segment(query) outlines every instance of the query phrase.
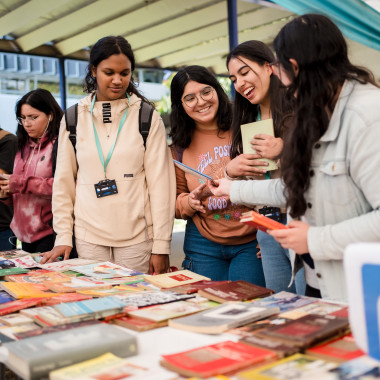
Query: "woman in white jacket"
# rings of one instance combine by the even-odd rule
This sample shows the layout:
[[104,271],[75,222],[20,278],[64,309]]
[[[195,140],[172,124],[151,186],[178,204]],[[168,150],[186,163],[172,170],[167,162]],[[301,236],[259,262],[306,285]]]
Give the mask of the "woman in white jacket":
[[220,180],[218,188],[210,186],[215,195],[229,194],[233,203],[269,203],[276,206],[287,206],[291,219],[288,230],[277,230],[269,233],[285,248],[289,248],[305,261],[307,294],[337,300],[347,300],[342,262],[344,249],[350,243],[362,241],[380,241],[380,157],[377,144],[380,138],[380,91],[371,73],[364,69],[352,65],[348,59],[346,43],[338,27],[325,16],[313,14],[298,17],[283,27],[273,42],[278,59],[271,64],[272,69],[296,100],[296,117],[295,124],[287,135],[281,160],[283,179],[263,181],[236,181]]
[[104,261],[109,260],[141,272],[158,273],[167,272],[169,265],[169,253],[175,205],[175,181],[174,168],[167,144],[164,125],[158,113],[154,111],[145,147],[139,128],[139,110],[142,102],[148,102],[136,89],[132,76],[135,66],[134,56],[130,45],[122,36],[101,38],[92,48],[85,84],[86,93],[90,94],[79,102],[75,152],[63,119],[60,130],[57,163],[53,192],[53,213],[54,229],[57,234],[54,249],[44,255],[43,262],[49,262],[61,255],[68,258],[72,243],[73,224],[79,257]]

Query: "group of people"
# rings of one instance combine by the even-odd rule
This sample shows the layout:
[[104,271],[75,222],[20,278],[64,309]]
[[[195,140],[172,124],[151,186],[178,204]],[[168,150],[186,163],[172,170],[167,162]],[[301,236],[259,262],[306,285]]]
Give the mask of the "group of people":
[[[135,61],[131,45],[122,37],[104,37],[92,47],[85,83],[86,97],[78,103],[75,142],[61,110],[48,90],[37,89],[23,96],[16,105],[18,147],[12,174],[4,174],[0,180],[2,202],[15,207],[11,228],[27,252],[45,252],[41,262],[51,262],[59,257],[70,258],[74,238],[78,257],[108,260],[147,273],[163,273],[169,270],[169,252],[174,217],[186,219],[183,267],[216,280],[244,280],[279,291],[283,290],[338,300],[346,300],[342,260],[345,247],[352,242],[380,241],[377,164],[380,160],[375,142],[380,134],[380,90],[371,73],[350,63],[344,38],[337,26],[325,16],[308,14],[296,18],[283,27],[273,42],[276,55],[261,41],[245,41],[227,55],[227,68],[236,93],[232,105],[215,76],[203,66],[188,66],[178,71],[171,82],[170,148],[167,144],[165,127],[158,113],[153,110],[146,142],[139,128],[141,103],[153,106],[138,90],[133,79]],[[263,214],[269,207],[279,221],[291,228],[264,233],[239,222],[242,213],[253,209]],[[275,136],[262,133],[252,136],[251,144],[256,154],[243,153],[241,124],[271,119]],[[212,177],[216,183],[206,182],[173,166],[173,158]],[[264,158],[276,161],[279,169],[268,172]],[[1,167],[3,173],[11,173],[12,167]]]

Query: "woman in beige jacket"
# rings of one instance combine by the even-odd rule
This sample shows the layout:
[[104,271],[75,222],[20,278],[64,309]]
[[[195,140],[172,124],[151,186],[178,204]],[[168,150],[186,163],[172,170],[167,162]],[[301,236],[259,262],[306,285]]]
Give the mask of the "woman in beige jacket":
[[57,235],[54,249],[44,255],[43,262],[50,262],[62,254],[66,260],[71,250],[73,227],[79,257],[113,261],[124,266],[147,273],[163,273],[169,269],[169,250],[174,217],[175,191],[174,169],[166,141],[166,132],[159,114],[154,110],[148,137],[145,146],[139,128],[139,110],[142,102],[148,102],[136,89],[132,76],[135,65],[134,56],[130,45],[122,36],[101,38],[92,48],[85,84],[88,95],[78,103],[78,115],[76,145],[76,153],[70,140],[65,121],[61,121],[56,174],[53,191],[53,211],[54,229]]

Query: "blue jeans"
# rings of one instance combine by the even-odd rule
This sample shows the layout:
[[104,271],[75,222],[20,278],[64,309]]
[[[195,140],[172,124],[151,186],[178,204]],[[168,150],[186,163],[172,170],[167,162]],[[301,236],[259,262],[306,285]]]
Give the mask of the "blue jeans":
[[208,277],[215,281],[230,280],[244,280],[260,286],[265,286],[265,280],[261,260],[257,258],[257,240],[245,244],[235,245],[225,245],[212,242],[201,235],[192,220],[188,220],[186,228],[184,242],[184,246],[185,258],[182,264],[183,268]]
[[[290,258],[288,250],[281,247],[281,245],[271,236],[261,231],[257,231],[257,239],[259,243],[261,252],[262,262],[265,277],[266,287],[275,291],[275,292],[286,291],[303,295],[305,294],[306,281],[305,280],[304,269],[299,270],[296,275],[295,280],[290,287],[288,287],[292,276],[292,270]],[[283,215],[281,222],[286,225],[286,215]]]
[[17,240],[12,230],[11,229],[7,229],[7,230],[0,231],[0,251],[2,251],[16,249],[16,242]]

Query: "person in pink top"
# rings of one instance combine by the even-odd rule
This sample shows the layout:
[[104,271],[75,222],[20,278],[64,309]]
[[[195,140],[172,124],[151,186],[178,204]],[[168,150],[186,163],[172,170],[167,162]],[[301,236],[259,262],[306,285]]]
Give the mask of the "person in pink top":
[[44,252],[53,248],[55,239],[52,223],[51,199],[52,195],[54,156],[53,150],[58,136],[60,122],[63,112],[49,91],[42,89],[36,89],[24,95],[16,104],[16,115],[18,123],[17,133],[18,141],[18,149],[15,160],[13,174],[4,176],[9,178],[0,180],[1,190],[9,196],[5,201],[9,204],[13,203],[14,215],[11,224],[11,228],[15,235],[22,243],[22,249],[28,252]]

